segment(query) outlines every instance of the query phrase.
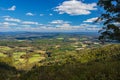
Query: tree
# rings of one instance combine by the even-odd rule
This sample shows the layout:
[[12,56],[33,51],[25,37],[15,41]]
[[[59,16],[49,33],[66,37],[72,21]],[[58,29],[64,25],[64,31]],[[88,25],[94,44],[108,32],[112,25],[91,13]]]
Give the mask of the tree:
[[104,13],[102,13],[100,17],[99,17],[97,21],[99,20],[103,20],[104,22],[103,23],[104,27],[99,31],[101,34],[99,37],[99,40],[103,41],[107,39],[110,40],[116,40],[120,41],[120,0],[99,0],[98,2],[98,6],[102,7],[104,9]]

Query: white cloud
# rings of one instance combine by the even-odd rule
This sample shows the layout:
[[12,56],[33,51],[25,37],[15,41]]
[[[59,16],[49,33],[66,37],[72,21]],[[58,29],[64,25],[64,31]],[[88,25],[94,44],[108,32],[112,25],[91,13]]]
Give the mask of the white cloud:
[[22,24],[27,25],[39,25],[39,23],[37,22],[27,21],[23,21]]
[[94,25],[90,24],[87,24],[83,23],[85,24],[76,25],[72,25],[68,22],[70,21],[56,20],[54,20],[49,23],[52,25],[47,26],[49,25],[44,26],[43,29],[46,30],[51,31],[49,30],[54,31],[97,31],[101,28],[99,26],[95,24],[96,25],[92,24]]
[[99,25],[93,24],[81,24],[80,26],[84,28],[85,31],[97,31],[101,29]]
[[19,26],[26,27],[32,27],[29,25],[21,25]]
[[[24,21],[19,19],[13,18],[9,16],[2,16],[2,18],[0,20],[2,19],[2,21],[0,23],[0,31],[4,32],[7,31],[39,31],[43,29],[41,27],[45,25],[38,23],[40,22],[28,21]],[[18,22],[19,22],[19,23],[18,24]],[[47,24],[46,23],[46,25],[47,25]]]
[[30,12],[26,13],[27,16],[34,16],[36,14],[34,14]]
[[3,22],[1,23],[0,24],[3,28],[4,27],[15,26],[19,25],[16,23],[11,23],[7,22]]
[[66,13],[72,15],[87,15],[91,13],[90,11],[93,10],[97,10],[96,5],[97,7],[96,3],[87,4],[83,3],[80,1],[75,0],[71,0],[69,1],[65,1],[60,5],[58,6],[53,10],[59,12],[59,14],[63,14]]
[[7,17],[3,20],[7,21],[16,22],[22,22],[20,21],[22,20],[13,18],[9,17]]
[[99,18],[97,17],[93,18],[91,18],[84,21],[82,22],[86,22],[91,23],[97,20]]
[[7,9],[7,10],[11,11],[15,11],[16,7],[14,4],[13,6]]
[[1,16],[4,18],[10,18],[10,16],[8,15],[6,16]]
[[66,24],[56,25],[56,28],[59,30],[69,30],[67,31],[72,30],[70,31],[74,30],[78,30],[83,28],[82,27],[78,25],[76,26],[77,25],[72,25],[68,23],[64,23]]
[[54,20],[49,23],[51,24],[60,24],[71,23],[68,21],[58,20]]
[[53,14],[51,13],[48,15],[53,16]]
[[40,14],[40,16],[44,16],[44,14]]

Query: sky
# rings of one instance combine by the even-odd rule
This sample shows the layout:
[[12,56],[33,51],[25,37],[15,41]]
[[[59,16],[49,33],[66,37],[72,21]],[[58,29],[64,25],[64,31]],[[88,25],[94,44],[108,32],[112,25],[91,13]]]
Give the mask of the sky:
[[92,31],[97,32],[101,27],[100,23],[94,23],[95,20],[100,16],[101,12],[98,7],[97,5],[97,1],[99,0],[0,0],[0,32],[18,31],[22,31],[39,32],[90,32]]

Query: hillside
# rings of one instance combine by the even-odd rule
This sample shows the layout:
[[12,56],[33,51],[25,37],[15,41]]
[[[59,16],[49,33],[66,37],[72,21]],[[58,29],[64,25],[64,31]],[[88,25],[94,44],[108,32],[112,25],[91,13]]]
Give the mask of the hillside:
[[[32,70],[26,71],[19,71],[15,69],[9,69],[7,70],[3,68],[2,70],[0,67],[0,76],[2,77],[0,80],[16,80],[16,79],[10,76],[13,76],[17,78],[17,80],[115,80],[119,80],[120,78],[120,67],[119,69],[120,63],[120,45],[118,44],[112,44],[110,45],[106,45],[102,47],[96,48],[86,49],[78,51],[69,51],[65,53],[61,53],[53,54],[52,57],[48,57],[48,58],[42,60],[31,69]],[[6,65],[4,65],[8,67],[6,68],[11,68],[10,66]],[[0,66],[1,68],[1,64]]]

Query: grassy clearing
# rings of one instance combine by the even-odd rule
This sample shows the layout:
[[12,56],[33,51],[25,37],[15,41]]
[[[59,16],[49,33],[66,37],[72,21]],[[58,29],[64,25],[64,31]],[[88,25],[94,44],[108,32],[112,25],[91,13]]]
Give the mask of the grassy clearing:
[[29,63],[39,62],[40,61],[46,58],[44,57],[43,57],[39,54],[33,54],[29,59]]
[[13,54],[13,58],[17,59],[21,58],[19,57],[23,55],[27,53],[25,52],[14,52]]
[[0,57],[6,57],[8,56],[2,53],[0,53]]
[[6,46],[0,46],[0,51],[7,51],[11,50],[11,48]]

